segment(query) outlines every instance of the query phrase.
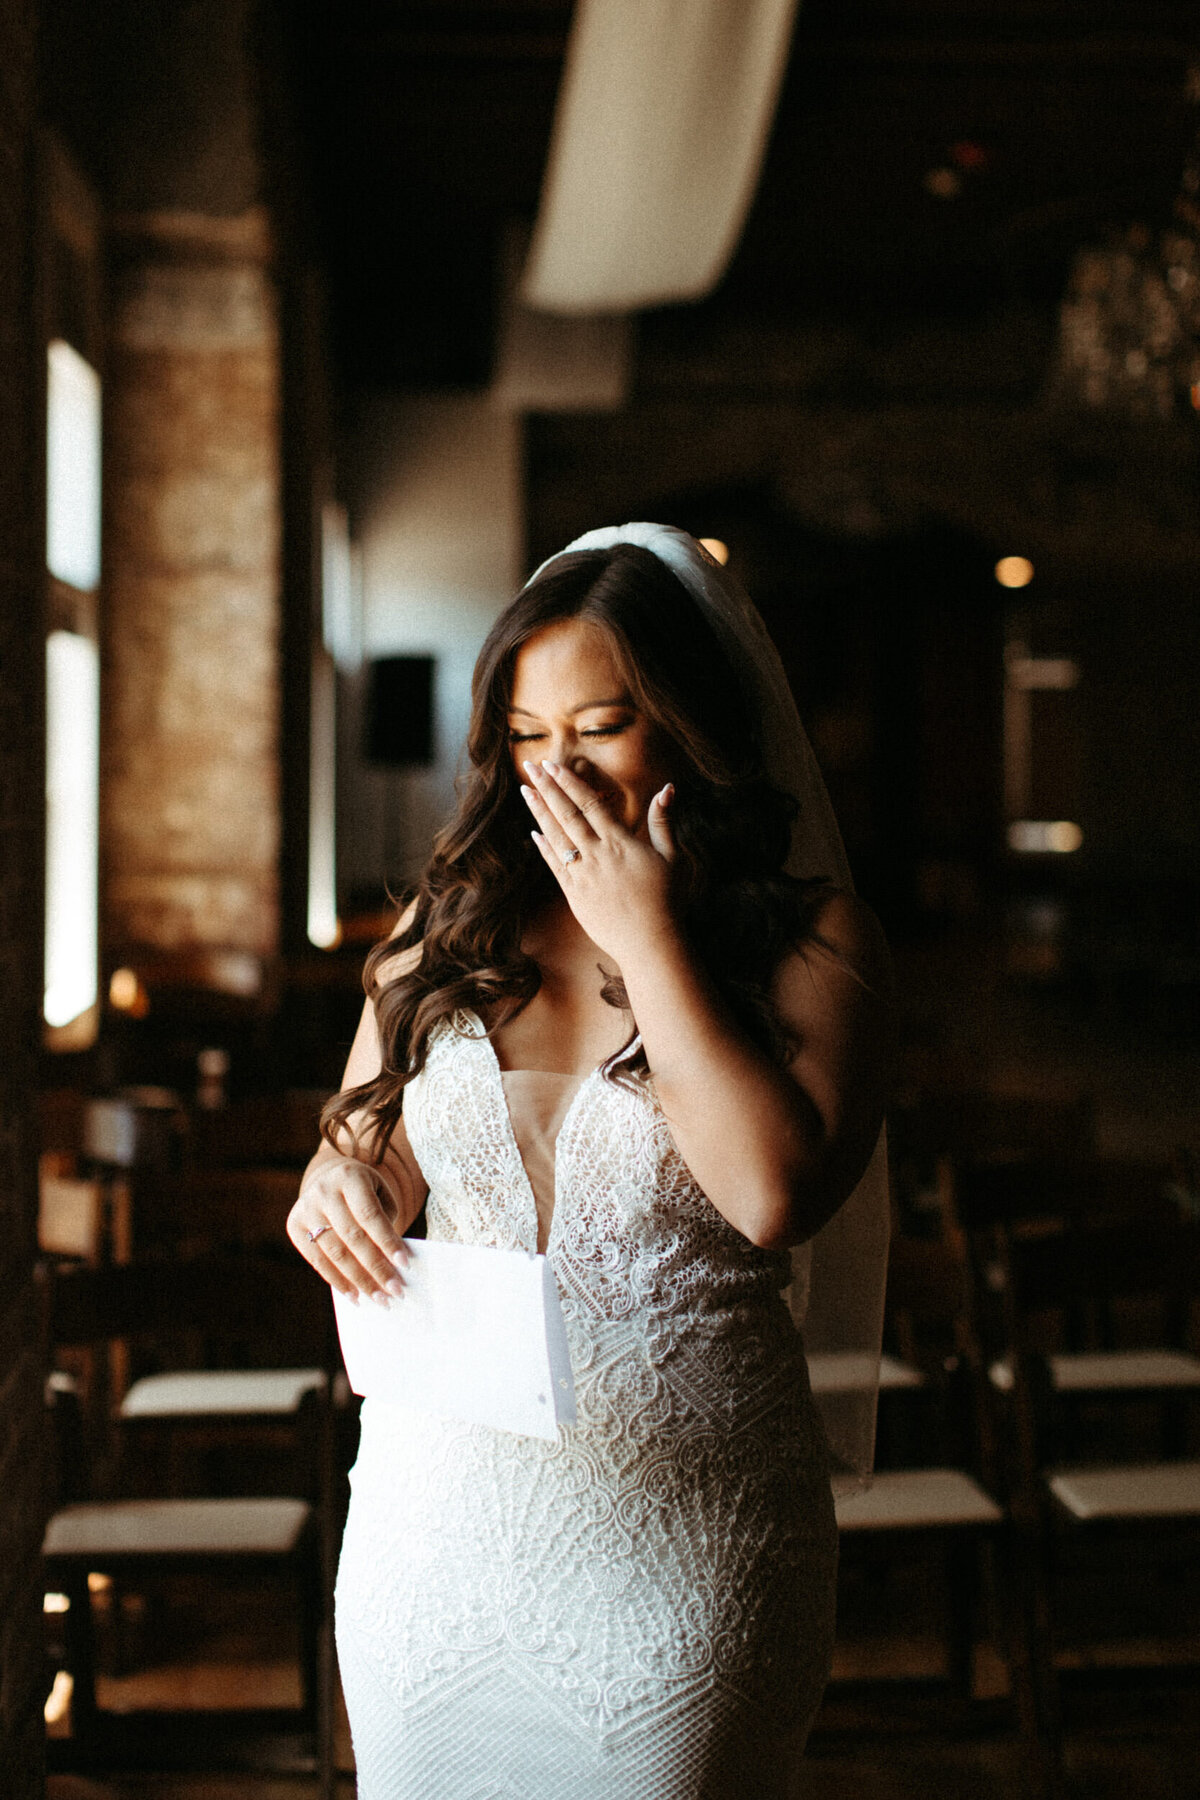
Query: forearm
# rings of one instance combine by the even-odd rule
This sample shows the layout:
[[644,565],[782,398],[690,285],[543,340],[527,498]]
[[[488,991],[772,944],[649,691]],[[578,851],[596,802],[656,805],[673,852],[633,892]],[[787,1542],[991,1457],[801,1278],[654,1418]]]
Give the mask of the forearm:
[[661,1105],[677,1148],[699,1186],[721,1214],[752,1242],[771,1249],[804,1240],[824,1222],[843,1196],[830,1190],[825,1127],[816,1106],[802,1088],[740,1029],[680,935],[670,932],[622,965],[622,974]]
[[425,1184],[406,1143],[395,1141],[403,1127],[398,1127],[379,1164],[362,1154],[355,1155],[347,1133],[347,1148],[339,1149],[324,1138],[301,1176],[300,1193],[304,1191],[310,1181],[329,1169],[352,1164],[360,1168],[374,1180],[390,1204],[392,1221],[397,1231],[403,1233],[420,1211],[425,1195]]

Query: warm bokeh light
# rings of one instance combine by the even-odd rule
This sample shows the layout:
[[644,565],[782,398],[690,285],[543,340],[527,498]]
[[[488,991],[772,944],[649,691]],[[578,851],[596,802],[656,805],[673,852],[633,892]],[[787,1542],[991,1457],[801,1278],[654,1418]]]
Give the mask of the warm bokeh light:
[[65,1593],[55,1592],[44,1593],[43,1606],[44,1614],[54,1615],[63,1614],[69,1611],[70,1605],[69,1597]]
[[1034,570],[1033,563],[1023,556],[1010,555],[1002,558],[995,565],[995,578],[1000,585],[1012,589],[1024,588],[1033,580]]
[[149,995],[135,971],[127,967],[120,967],[113,971],[109,985],[109,1003],[115,1010],[127,1013],[136,1018],[145,1017],[149,1011]]
[[701,545],[719,564],[724,565],[728,562],[729,552],[728,547],[722,540],[710,537],[704,537],[698,540]]
[[65,1719],[69,1713],[73,1692],[73,1676],[67,1671],[61,1670],[56,1673],[52,1687],[44,1706],[44,1722],[49,1725],[56,1725]]
[[1068,821],[1017,820],[1010,823],[1007,833],[1009,848],[1015,852],[1025,854],[1068,854],[1080,849],[1084,835],[1078,824]]
[[960,194],[962,187],[962,179],[958,172],[950,167],[940,166],[928,170],[923,178],[923,185],[927,192],[934,197],[945,200],[954,199]]

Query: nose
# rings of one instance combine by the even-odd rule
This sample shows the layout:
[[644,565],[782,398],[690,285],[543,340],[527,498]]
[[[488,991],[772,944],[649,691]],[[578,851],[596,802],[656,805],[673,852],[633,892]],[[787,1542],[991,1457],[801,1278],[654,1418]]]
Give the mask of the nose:
[[538,760],[557,762],[585,780],[593,766],[586,749],[576,734],[569,730],[551,732],[545,744],[538,747]]

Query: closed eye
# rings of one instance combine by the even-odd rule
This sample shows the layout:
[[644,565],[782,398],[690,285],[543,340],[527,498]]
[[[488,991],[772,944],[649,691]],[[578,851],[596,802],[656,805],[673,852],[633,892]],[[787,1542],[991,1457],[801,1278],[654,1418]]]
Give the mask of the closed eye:
[[[612,724],[588,729],[580,733],[580,737],[604,739],[616,736],[628,728],[629,721],[623,721]],[[509,729],[508,742],[512,745],[535,742],[546,735],[540,732],[519,733]]]

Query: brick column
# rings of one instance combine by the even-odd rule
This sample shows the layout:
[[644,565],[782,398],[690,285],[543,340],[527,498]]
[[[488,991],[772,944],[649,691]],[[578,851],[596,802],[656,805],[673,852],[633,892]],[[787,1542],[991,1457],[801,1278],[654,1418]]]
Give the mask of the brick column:
[[0,1787],[8,1800],[30,1800],[43,1792],[43,1675],[40,1551],[43,1522],[42,1363],[32,1279],[36,1229],[36,1063],[41,1007],[44,795],[44,349],[36,332],[34,211],[35,33],[31,0],[0,0],[0,422],[0,1213]]
[[277,948],[279,811],[278,720],[279,353],[265,214],[255,208],[232,217],[163,210],[113,220],[114,268],[106,391],[105,729],[103,794],[104,940],[112,957],[136,965],[170,965],[200,985],[239,985]]

